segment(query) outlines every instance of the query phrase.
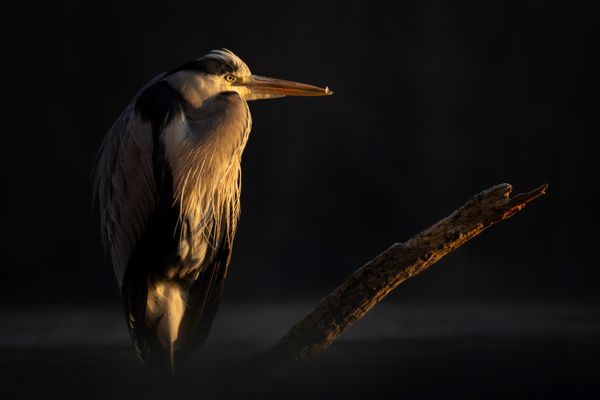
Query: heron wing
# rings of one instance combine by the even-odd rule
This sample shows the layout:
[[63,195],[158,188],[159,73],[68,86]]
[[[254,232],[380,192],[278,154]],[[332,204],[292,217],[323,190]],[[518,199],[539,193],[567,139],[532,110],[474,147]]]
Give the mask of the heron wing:
[[95,173],[95,198],[97,199],[100,213],[102,238],[106,250],[110,257],[119,286],[121,287],[128,261],[135,246],[142,234],[149,215],[154,209],[156,202],[156,185],[153,152],[156,141],[153,136],[154,127],[151,121],[143,119],[140,113],[136,111],[136,102],[146,89],[162,79],[165,74],[161,74],[145,85],[129,104],[113,125],[105,137],[98,154]]

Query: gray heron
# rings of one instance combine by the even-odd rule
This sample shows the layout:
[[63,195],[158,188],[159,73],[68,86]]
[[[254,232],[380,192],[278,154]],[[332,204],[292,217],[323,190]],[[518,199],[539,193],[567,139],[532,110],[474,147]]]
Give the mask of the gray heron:
[[247,101],[288,96],[325,96],[333,93],[327,88],[253,75],[247,65],[230,50],[212,50],[204,56],[156,77],[143,87],[120,115],[107,134],[99,150],[95,175],[95,190],[100,214],[102,239],[114,269],[122,297],[128,328],[137,353],[143,363],[169,366],[173,371],[175,354],[188,354],[204,342],[217,311],[229,265],[240,209],[241,159],[251,128],[251,118]]

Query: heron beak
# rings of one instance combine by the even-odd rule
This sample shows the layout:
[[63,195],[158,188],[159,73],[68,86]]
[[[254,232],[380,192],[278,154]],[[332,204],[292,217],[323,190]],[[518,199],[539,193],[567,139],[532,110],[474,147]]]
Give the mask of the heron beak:
[[311,85],[255,75],[250,75],[243,80],[242,85],[246,87],[250,92],[249,99],[255,99],[272,98],[288,96],[326,96],[334,94],[328,87],[323,88]]

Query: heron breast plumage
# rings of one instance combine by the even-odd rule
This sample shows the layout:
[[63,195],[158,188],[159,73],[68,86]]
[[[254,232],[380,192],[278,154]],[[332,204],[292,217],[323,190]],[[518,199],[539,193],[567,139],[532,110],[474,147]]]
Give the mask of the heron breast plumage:
[[201,110],[191,108],[174,118],[164,131],[162,138],[173,177],[173,189],[174,201],[179,205],[180,240],[178,254],[180,265],[175,269],[171,268],[168,275],[181,277],[197,273],[224,239],[231,246],[240,210],[241,170],[241,158],[251,127],[251,118],[246,102],[236,95],[226,95],[222,94],[206,102]]

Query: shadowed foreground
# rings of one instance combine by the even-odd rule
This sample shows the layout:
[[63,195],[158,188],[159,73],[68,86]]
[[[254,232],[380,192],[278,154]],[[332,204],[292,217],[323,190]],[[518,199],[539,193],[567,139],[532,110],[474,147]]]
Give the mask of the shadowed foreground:
[[133,353],[121,315],[113,309],[67,309],[3,310],[9,321],[0,328],[0,385],[2,398],[52,397],[66,395],[84,398],[135,398],[140,395],[151,398],[191,395],[195,398],[313,398],[330,397],[365,398],[375,395],[384,398],[408,397],[425,398],[442,395],[465,398],[515,397],[524,398],[567,398],[600,390],[597,377],[600,369],[596,361],[600,355],[600,307],[561,304],[553,305],[514,304],[510,305],[404,305],[385,303],[366,317],[318,359],[289,371],[268,374],[251,369],[240,362],[269,348],[298,317],[305,314],[313,305],[309,303],[292,303],[283,305],[226,303],[217,318],[214,331],[206,345],[194,359],[194,365],[181,368],[173,380],[142,368]]

